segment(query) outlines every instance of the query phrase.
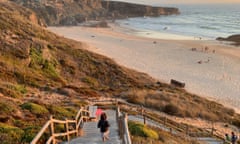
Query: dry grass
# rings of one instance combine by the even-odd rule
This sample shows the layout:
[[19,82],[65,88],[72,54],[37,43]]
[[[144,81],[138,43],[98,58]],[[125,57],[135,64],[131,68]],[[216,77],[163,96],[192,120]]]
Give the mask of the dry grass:
[[185,91],[178,89],[174,89],[171,87],[166,87],[164,90],[160,91],[156,89],[157,90],[144,90],[140,89],[140,90],[136,89],[130,90],[126,93],[124,93],[123,97],[128,99],[128,101],[134,103],[138,104],[143,105],[146,107],[152,108],[159,111],[162,111],[171,115],[173,115],[183,117],[200,118],[208,120],[219,121],[226,121],[224,122],[230,121],[231,118],[235,116],[237,117],[232,109],[226,108],[219,104],[215,102],[204,99],[198,96],[187,93]]

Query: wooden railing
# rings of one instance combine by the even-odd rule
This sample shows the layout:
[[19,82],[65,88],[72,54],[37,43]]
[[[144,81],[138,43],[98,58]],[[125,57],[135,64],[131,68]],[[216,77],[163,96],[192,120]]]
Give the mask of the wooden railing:
[[[190,138],[190,137],[194,138],[194,134],[196,136],[205,136],[214,137],[222,141],[224,141],[224,136],[220,134],[224,134],[224,132],[219,131],[214,128],[213,124],[212,123],[212,127],[206,128],[193,128],[192,126],[185,124],[176,122],[170,119],[169,119],[165,116],[164,115],[162,116],[146,108],[141,107],[138,105],[127,103],[129,102],[122,101],[118,101],[118,103],[120,102],[122,106],[123,105],[127,105],[128,106],[127,110],[125,107],[125,111],[127,111],[130,113],[134,113],[141,116],[145,125],[146,120],[151,120],[155,122],[168,128],[169,130],[169,132],[176,131],[177,133],[185,138]],[[199,129],[199,131],[196,130]]]
[[131,140],[129,131],[128,126],[128,118],[127,113],[122,113],[120,112],[120,108],[118,107],[118,103],[117,99],[107,99],[103,100],[97,100],[91,101],[92,103],[97,104],[113,104],[116,106],[99,106],[102,108],[112,108],[116,109],[116,119],[118,123],[118,127],[120,139],[122,140],[122,144],[130,144],[132,143]]
[[[37,144],[42,136],[49,130],[50,131],[50,135],[47,141],[43,143],[50,144],[56,144],[57,138],[62,137],[66,137],[66,139],[69,143],[70,139],[70,136],[74,134],[76,136],[78,136],[78,134],[80,127],[84,122],[86,120],[89,118],[89,111],[86,110],[82,108],[81,107],[77,114],[74,120],[69,120],[67,119],[63,120],[59,120],[55,119],[51,116],[50,115],[50,120],[48,120],[45,124],[32,141],[31,144]],[[64,132],[59,133],[55,133],[55,125],[58,124],[64,124],[65,130]]]
[[[149,111],[146,109],[142,107],[132,104],[123,101],[118,99],[113,99],[109,98],[111,99],[100,100],[96,100],[92,101],[93,103],[98,104],[100,103],[105,104],[115,103],[117,106],[119,102],[122,105],[126,105],[130,108],[126,109],[126,111],[131,112],[131,111],[137,114],[141,115],[142,119],[143,117],[143,122],[145,125],[146,120],[151,120],[159,124],[164,126],[169,129],[169,133],[170,132],[176,131],[174,133],[184,138],[188,138],[192,137],[194,139],[193,135],[199,136],[202,135],[211,137],[215,137],[223,141],[224,139],[223,137],[217,134],[215,129],[213,128],[215,127],[209,128],[200,128],[202,129],[198,132],[194,130],[192,130],[191,126],[190,126],[186,124],[180,124],[164,116],[160,116],[160,114],[156,119],[156,116],[152,116],[153,112]],[[124,116],[118,116],[119,122],[119,131],[120,137],[123,141],[124,144],[125,144],[124,139],[124,134],[125,136],[125,140],[127,136],[130,141],[130,136],[126,135],[125,134],[126,129],[124,128],[123,127]],[[128,142],[126,142],[126,144],[130,143]],[[131,110],[131,109],[135,109],[136,110]],[[127,120],[127,116],[126,114],[126,118]]]
[[129,131],[128,126],[128,118],[127,113],[125,113],[122,115],[121,116],[120,109],[121,108],[117,107],[117,117],[119,130],[119,134],[123,144],[131,144],[131,140]]

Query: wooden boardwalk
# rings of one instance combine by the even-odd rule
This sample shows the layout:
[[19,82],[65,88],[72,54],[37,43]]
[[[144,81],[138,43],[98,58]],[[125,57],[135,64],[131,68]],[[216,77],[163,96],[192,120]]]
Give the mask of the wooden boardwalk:
[[119,138],[118,131],[118,125],[116,119],[116,111],[114,110],[107,110],[104,112],[106,112],[108,119],[108,120],[110,124],[110,140],[103,142],[102,141],[100,131],[97,127],[97,121],[95,122],[88,122],[84,123],[83,130],[83,136],[79,137],[75,139],[71,140],[69,144],[102,144],[100,143],[109,144],[120,144],[121,142]]

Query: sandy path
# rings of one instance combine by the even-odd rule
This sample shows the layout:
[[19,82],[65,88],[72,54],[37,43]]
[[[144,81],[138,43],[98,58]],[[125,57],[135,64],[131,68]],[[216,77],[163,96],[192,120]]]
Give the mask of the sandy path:
[[[165,40],[146,38],[130,35],[131,30],[124,29],[119,27],[114,26],[111,28],[97,28],[75,27],[51,27],[48,29],[65,37],[88,43],[90,45],[89,50],[105,55],[113,59],[118,63],[127,67],[135,69],[139,71],[147,73],[155,78],[163,81],[169,83],[170,79],[174,79],[182,81],[186,83],[186,89],[189,91],[214,100],[233,108],[239,112],[240,108],[240,101],[239,97],[240,93],[240,48],[233,47],[224,45],[214,41],[174,40]],[[204,51],[207,45],[208,50]],[[190,49],[194,47],[196,51]]]

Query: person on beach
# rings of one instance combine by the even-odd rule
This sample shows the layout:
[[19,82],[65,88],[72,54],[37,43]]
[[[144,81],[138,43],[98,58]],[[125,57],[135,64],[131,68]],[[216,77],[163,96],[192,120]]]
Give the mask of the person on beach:
[[99,127],[97,128],[101,128],[100,129],[102,140],[103,142],[107,140],[109,140],[109,133],[110,133],[109,129],[110,125],[107,119],[107,117],[106,113],[103,112],[100,117],[100,119],[97,126]]
[[230,142],[231,140],[231,139],[228,133],[226,133],[225,136],[225,142]]
[[237,137],[234,132],[230,133],[232,134],[231,137],[231,142],[232,144],[236,144],[237,140]]

